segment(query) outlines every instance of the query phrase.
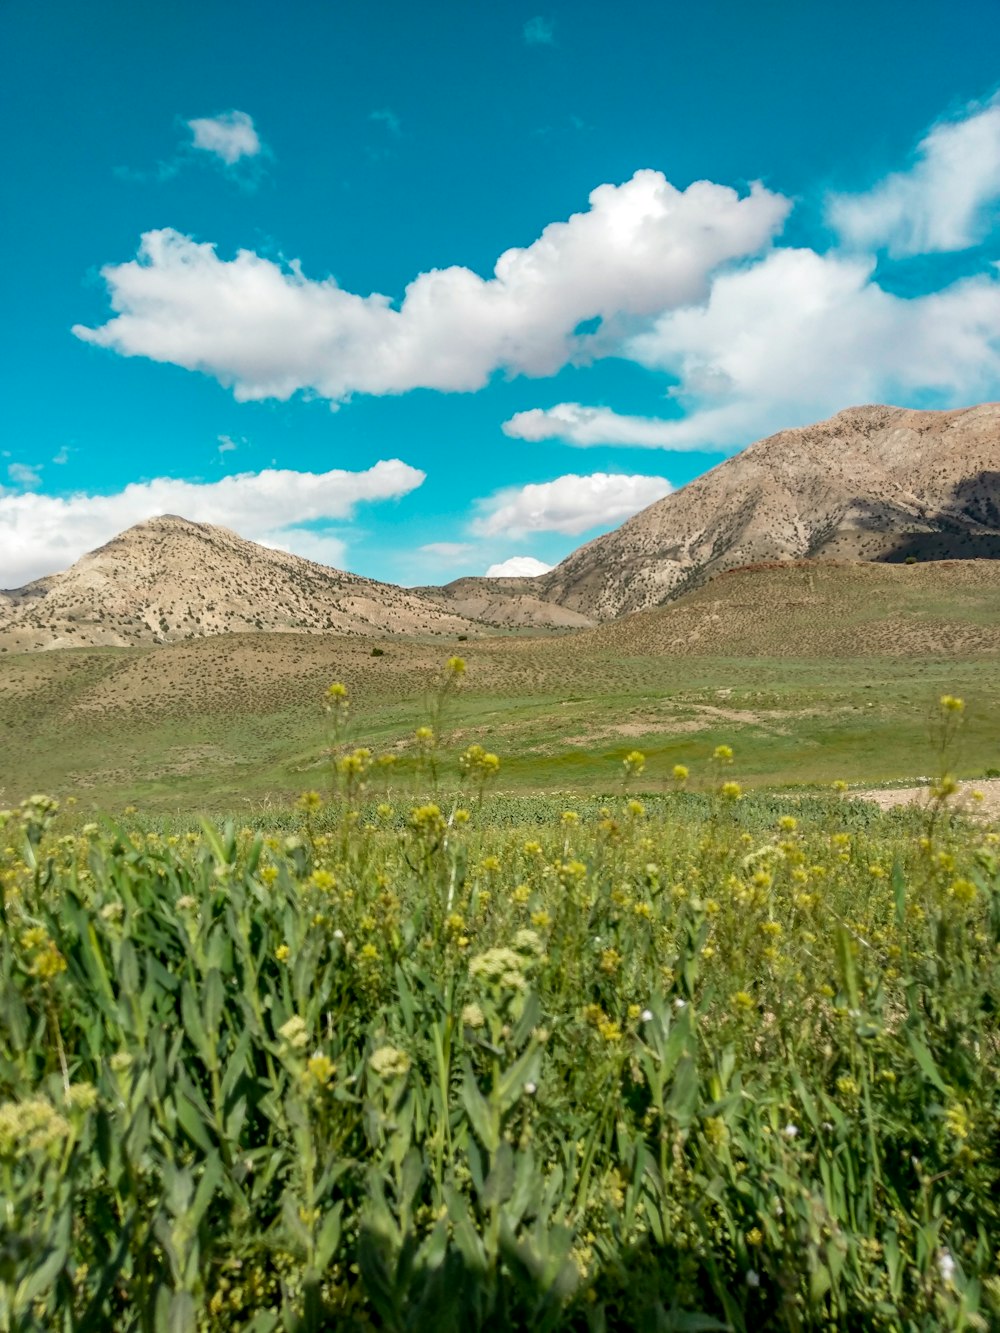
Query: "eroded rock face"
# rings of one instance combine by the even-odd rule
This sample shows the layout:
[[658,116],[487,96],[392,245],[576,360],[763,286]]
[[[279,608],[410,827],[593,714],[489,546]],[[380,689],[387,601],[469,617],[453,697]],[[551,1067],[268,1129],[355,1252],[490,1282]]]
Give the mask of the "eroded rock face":
[[813,426],[781,432],[759,442],[631,518],[618,529],[580,548],[549,573],[525,582],[534,594],[601,621],[668,602],[719,572],[764,561],[810,558],[881,561],[1000,558],[1000,404],[986,404],[957,411],[919,411],[883,406],[853,407]]

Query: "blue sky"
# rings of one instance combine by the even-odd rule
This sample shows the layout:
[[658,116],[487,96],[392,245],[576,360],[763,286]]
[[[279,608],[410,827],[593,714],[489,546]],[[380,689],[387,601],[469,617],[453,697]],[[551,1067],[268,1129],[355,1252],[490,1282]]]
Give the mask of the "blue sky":
[[169,7],[8,0],[0,16],[6,137],[0,218],[7,294],[0,458],[0,588],[60,567],[151,512],[180,512],[363,574],[407,583],[440,582],[525,557],[547,564],[767,432],[817,419],[860,400],[943,407],[1000,396],[1000,68],[1000,10],[992,0],[843,3],[568,4],[405,3],[175,3]]

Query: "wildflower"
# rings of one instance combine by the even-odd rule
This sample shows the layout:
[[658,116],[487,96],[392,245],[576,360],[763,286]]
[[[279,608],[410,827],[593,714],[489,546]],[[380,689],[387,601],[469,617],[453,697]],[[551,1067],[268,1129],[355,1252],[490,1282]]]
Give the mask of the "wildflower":
[[796,830],[798,826],[798,822],[793,816],[785,815],[779,819],[779,828],[784,831],[788,832],[792,832]]
[[948,891],[950,896],[965,906],[975,902],[978,892],[976,885],[968,879],[961,878],[955,880],[951,885]]
[[478,1004],[472,1003],[463,1007],[461,1015],[463,1025],[475,1030],[481,1028],[485,1025],[485,1017],[481,1008]]
[[410,1067],[411,1061],[407,1054],[390,1045],[385,1045],[375,1050],[369,1058],[369,1064],[379,1078],[386,1081],[405,1076]]
[[622,955],[613,947],[602,950],[599,966],[599,969],[607,975],[613,975],[619,970],[622,960]]
[[966,1107],[960,1103],[956,1103],[947,1109],[945,1113],[945,1123],[950,1133],[957,1139],[964,1141],[969,1135],[971,1127],[970,1120]]
[[480,979],[491,984],[497,984],[506,989],[516,990],[524,987],[525,983],[522,971],[525,959],[511,948],[497,947],[471,958],[469,965],[469,975],[474,979]]
[[275,959],[281,963],[286,962],[290,954],[290,950],[288,944],[280,944],[275,950]]
[[33,962],[32,971],[43,980],[52,980],[67,969],[67,962],[53,941],[49,941],[48,946],[36,955]]
[[652,1011],[647,1008],[642,1011],[640,1015],[641,1021],[644,1023],[648,1023],[652,1021],[654,1016]]
[[567,810],[562,813],[560,819],[562,824],[567,827],[573,826],[579,823],[579,815],[573,811]]
[[89,1111],[96,1105],[98,1098],[97,1089],[89,1081],[72,1085],[67,1089],[65,1096],[67,1105],[74,1109]]
[[112,1054],[109,1061],[110,1067],[113,1072],[120,1073],[126,1072],[131,1066],[133,1062],[131,1054],[125,1051],[119,1051]]
[[323,1087],[329,1084],[336,1070],[335,1064],[324,1054],[317,1052],[307,1061],[307,1073],[316,1083]]
[[533,926],[540,930],[548,929],[551,924],[551,917],[547,910],[540,909],[531,913],[531,922]]
[[468,822],[470,818],[470,812],[463,808],[459,808],[454,811],[453,820],[455,824],[462,825]]
[[705,1119],[703,1127],[706,1138],[713,1147],[720,1147],[725,1145],[729,1138],[729,1132],[724,1120],[720,1117],[709,1117]]
[[687,1002],[680,997],[676,997],[673,1003],[674,1009],[679,1012],[687,1007]]
[[736,1009],[743,1010],[751,1010],[754,1006],[754,1001],[751,995],[743,989],[734,993],[731,997],[731,1002]]
[[689,775],[689,771],[687,767],[681,764],[677,764],[673,766],[672,775],[675,782],[682,783],[688,779]]
[[323,800],[319,793],[314,790],[301,793],[296,803],[298,808],[304,812],[311,813],[318,811],[323,806]]
[[448,675],[452,677],[460,677],[466,672],[466,661],[462,658],[458,656],[453,656],[448,659],[446,667]]
[[716,747],[712,756],[713,760],[719,763],[727,764],[733,762],[734,752],[730,746],[724,744]]
[[331,872],[324,869],[319,869],[314,871],[310,878],[310,884],[316,889],[327,892],[332,891],[336,886],[337,881]]
[[544,946],[540,938],[534,930],[525,928],[517,931],[514,937],[514,948],[518,953],[523,954],[540,956],[544,951]]
[[440,836],[445,831],[445,820],[438,806],[433,803],[412,809],[410,817],[410,826],[418,835],[430,838]]
[[762,1245],[764,1237],[761,1231],[758,1227],[754,1227],[746,1234],[746,1243],[752,1247],[758,1247]]
[[946,713],[958,714],[964,711],[965,704],[963,699],[947,694],[940,697],[940,705],[943,712]]
[[786,1124],[782,1132],[785,1138],[791,1141],[795,1139],[800,1132],[798,1126],[792,1123]]
[[290,1047],[299,1049],[308,1044],[309,1037],[307,1025],[300,1016],[294,1015],[285,1022],[278,1030],[281,1037]]
[[361,961],[366,964],[374,963],[379,957],[379,952],[376,946],[368,941],[361,949],[359,956]]
[[[197,906],[197,900],[193,895],[185,894],[178,898],[176,904],[177,909],[182,912],[194,910]],[[102,915],[104,915],[108,908],[102,910]],[[121,906],[118,904],[112,904],[108,906]]]
[[834,791],[842,794],[848,790],[848,785],[846,781],[839,779],[832,783],[832,788]]
[[745,1281],[747,1286],[753,1289],[759,1288],[761,1279],[756,1270],[752,1269],[748,1269],[745,1275]]
[[340,682],[335,682],[328,687],[326,693],[327,697],[332,700],[343,700],[347,698],[348,692],[346,685]]
[[523,1086],[523,1090],[526,1096],[530,1097],[534,1096],[537,1091],[537,1085],[532,1081],[528,1081]]
[[531,890],[529,885],[523,883],[516,886],[512,893],[512,899],[516,904],[523,905],[527,903],[531,895]]
[[631,799],[626,806],[629,814],[636,818],[641,817],[645,812],[645,807],[639,800]]
[[0,1158],[16,1158],[27,1152],[47,1152],[59,1148],[71,1131],[69,1124],[45,1097],[35,1097],[20,1101],[8,1101],[0,1104]]
[[722,797],[727,800],[735,801],[740,799],[742,794],[742,790],[739,784],[734,781],[729,781],[721,785],[719,790]]
[[627,777],[640,776],[644,770],[645,766],[645,755],[641,752],[637,750],[633,750],[626,755],[623,761],[623,765]]

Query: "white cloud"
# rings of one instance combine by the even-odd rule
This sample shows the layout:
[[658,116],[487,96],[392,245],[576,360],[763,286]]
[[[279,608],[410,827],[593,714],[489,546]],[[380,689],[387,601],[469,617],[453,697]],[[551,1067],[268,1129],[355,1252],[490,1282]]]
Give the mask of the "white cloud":
[[747,269],[718,275],[706,304],[666,313],[650,331],[633,339],[627,350],[637,361],[680,378],[673,394],[688,412],[682,420],[662,424],[664,448],[737,445],[783,427],[811,422],[851,404],[881,401],[956,404],[987,398],[1000,382],[1000,283],[995,275],[970,278],[926,296],[903,300],[872,282],[873,260],[783,248]]
[[598,525],[614,526],[671,491],[671,485],[662,477],[635,475],[631,476],[596,473],[588,476],[566,475],[549,482],[506,488],[477,503],[480,514],[470,525],[473,533],[484,537],[507,536],[517,537],[529,533],[549,531],[575,536]]
[[703,448],[700,442],[678,438],[678,421],[619,414],[605,407],[591,407],[571,402],[558,404],[549,409],[532,409],[517,413],[502,425],[503,432],[511,437],[533,442],[555,438],[579,447],[611,445],[681,450]]
[[235,109],[213,117],[191,119],[187,123],[192,132],[194,147],[212,153],[228,166],[232,166],[242,158],[257,156],[263,148],[251,116]]
[[217,450],[220,455],[234,451],[238,448],[238,444],[228,435],[223,435],[218,436]]
[[463,542],[441,541],[425,544],[418,548],[420,553],[445,562],[460,561],[469,556],[475,549],[472,544]]
[[[237,399],[287,398],[302,389],[336,401],[355,393],[388,394],[424,387],[448,391],[476,391],[498,370],[537,376],[552,374],[570,361],[583,362],[620,351],[623,337],[663,311],[703,300],[713,271],[725,262],[761,252],[782,225],[790,203],[756,183],[743,199],[734,190],[702,180],[679,192],[658,172],[643,169],[621,186],[602,185],[591,193],[589,210],[549,226],[528,248],[505,251],[488,281],[461,266],[425,272],[411,282],[398,309],[382,295],[361,296],[341,289],[334,279],[310,281],[295,262],[285,267],[243,249],[231,260],[220,259],[214,247],[167,229],[144,234],[137,259],[102,269],[116,316],[96,330],[77,325],[72,332],[89,343],[207,373],[233,389]],[[597,333],[575,333],[581,323],[600,320]]]
[[977,108],[963,119],[936,125],[918,146],[916,161],[909,171],[890,174],[867,193],[834,195],[827,205],[830,222],[846,241],[860,248],[887,249],[891,257],[961,250],[981,242],[997,220],[991,207],[1000,199],[1000,100],[996,99],[986,106]]
[[554,22],[539,15],[531,18],[523,25],[523,35],[525,43],[530,46],[555,44],[554,27]]
[[18,462],[13,462],[6,467],[9,480],[16,485],[28,488],[37,487],[41,478],[41,471],[39,465],[29,465]]
[[344,557],[341,538],[300,526],[306,523],[349,519],[358,503],[400,497],[421,486],[426,474],[398,460],[386,460],[362,472],[334,470],[319,474],[281,470],[239,474],[208,483],[161,478],[132,484],[111,495],[76,494],[63,498],[31,492],[18,494],[0,492],[0,587],[13,588],[41,575],[63,569],[82,555],[134,524],[159,514],[174,513],[189,519],[228,527],[246,537],[327,563]]
[[550,571],[552,566],[529,556],[514,556],[502,562],[490,565],[486,572],[485,577],[536,577]]

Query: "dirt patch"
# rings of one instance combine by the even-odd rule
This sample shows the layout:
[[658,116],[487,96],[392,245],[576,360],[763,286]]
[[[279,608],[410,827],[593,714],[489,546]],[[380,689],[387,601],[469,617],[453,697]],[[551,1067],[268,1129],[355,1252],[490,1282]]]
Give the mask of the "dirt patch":
[[[961,784],[959,790],[950,803],[952,809],[990,819],[1000,819],[1000,779],[985,779]],[[930,786],[907,788],[857,791],[852,793],[853,798],[872,801],[882,809],[908,805],[927,806],[931,801]],[[982,799],[978,799],[974,793],[981,793]]]

